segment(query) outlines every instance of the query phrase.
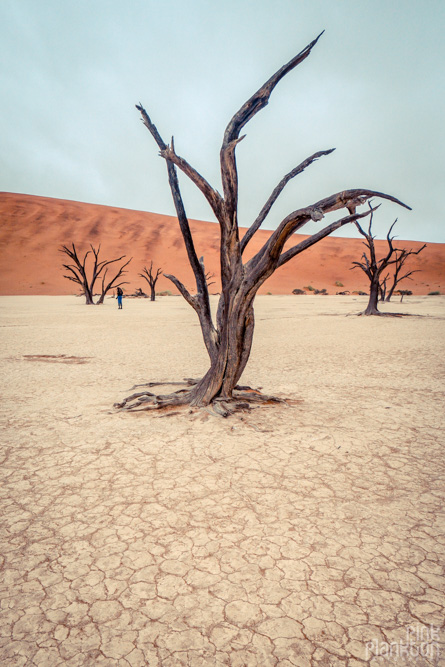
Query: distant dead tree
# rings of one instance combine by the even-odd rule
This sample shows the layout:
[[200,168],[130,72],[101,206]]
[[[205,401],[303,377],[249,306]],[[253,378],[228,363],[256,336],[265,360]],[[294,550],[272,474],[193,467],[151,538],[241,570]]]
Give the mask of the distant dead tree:
[[[416,251],[403,249],[398,249],[395,251],[396,255],[394,266],[394,272],[391,286],[388,292],[384,298],[385,301],[389,302],[399,283],[406,279],[411,279],[412,274],[420,271],[420,269],[412,270],[402,274],[402,270],[409,257],[415,255],[419,255],[427,246],[425,244]],[[408,291],[406,290],[399,291],[399,293],[406,292]]]
[[[69,280],[74,282],[80,286],[85,297],[87,305],[94,305],[94,289],[97,281],[101,279],[101,294],[95,305],[102,304],[107,293],[112,289],[127,283],[126,281],[117,282],[122,275],[126,273],[125,268],[131,261],[131,259],[122,265],[114,276],[109,281],[107,278],[109,265],[124,259],[125,255],[112,260],[99,261],[100,245],[97,250],[90,244],[91,250],[87,251],[82,259],[79,258],[74,242],[71,249],[63,244],[59,251],[66,255],[72,260],[73,264],[63,264],[63,266],[70,274],[63,276]],[[91,267],[87,266],[87,259],[91,252],[94,259]]]
[[[268,104],[270,96],[281,79],[307,58],[321,35],[279,70],[245,102],[232,118],[226,128],[220,152],[222,194],[216,189],[183,158],[176,153],[173,137],[169,145],[164,142],[158,130],[141,104],[137,105],[143,122],[159,148],[161,157],[165,159],[169,182],[190,265],[196,281],[196,293],[192,294],[177,277],[165,274],[173,283],[198,316],[204,341],[210,358],[210,367],[201,379],[188,381],[188,386],[167,395],[157,395],[149,391],[139,391],[117,404],[117,408],[142,410],[170,405],[211,406],[216,413],[226,416],[238,408],[248,407],[250,401],[274,400],[238,384],[249,358],[254,332],[254,299],[259,289],[274,271],[342,226],[369,215],[370,211],[356,214],[356,207],[363,205],[372,197],[380,197],[409,208],[393,196],[365,189],[345,190],[293,211],[280,222],[264,244],[251,259],[243,261],[243,255],[249,242],[260,227],[287,183],[321,157],[332,153],[332,148],[314,153],[285,175],[275,188],[246,233],[240,238],[238,218],[238,179],[236,159],[236,148],[245,135],[240,136],[241,130],[256,114]],[[198,259],[179,185],[177,169],[181,170],[194,184],[207,200],[218,222],[220,231],[220,271],[222,288],[215,321],[212,316],[204,262]],[[345,208],[350,213],[284,251],[285,243],[308,222],[322,220],[326,214]]]
[[160,268],[156,269],[156,273],[153,272],[153,261],[151,261],[149,269],[146,267],[144,267],[143,272],[138,275],[143,278],[147,281],[150,287],[151,293],[150,300],[155,302],[156,294],[155,289],[157,281],[159,277],[163,272]]
[[364,231],[359,222],[356,219],[355,224],[360,234],[366,238],[364,244],[368,251],[363,253],[361,262],[353,262],[353,269],[358,267],[366,274],[370,282],[370,288],[369,301],[366,309],[359,315],[384,315],[378,309],[378,303],[379,295],[385,294],[387,281],[389,276],[389,273],[382,279],[382,273],[386,270],[388,266],[396,264],[398,256],[405,251],[394,247],[393,242],[394,238],[391,233],[397,221],[397,218],[389,229],[387,236],[388,250],[386,255],[380,259],[377,259],[375,244],[374,242],[375,238],[372,234],[373,210],[370,205],[370,217],[368,231]]
[[401,297],[400,302],[403,302],[403,297],[406,296],[410,296],[413,294],[411,290],[398,290],[397,292]]

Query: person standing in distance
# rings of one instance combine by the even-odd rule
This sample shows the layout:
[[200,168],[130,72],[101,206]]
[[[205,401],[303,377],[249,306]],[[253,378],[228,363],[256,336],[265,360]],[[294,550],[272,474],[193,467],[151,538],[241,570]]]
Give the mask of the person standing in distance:
[[117,289],[117,293],[118,309],[122,309],[123,290],[119,287]]

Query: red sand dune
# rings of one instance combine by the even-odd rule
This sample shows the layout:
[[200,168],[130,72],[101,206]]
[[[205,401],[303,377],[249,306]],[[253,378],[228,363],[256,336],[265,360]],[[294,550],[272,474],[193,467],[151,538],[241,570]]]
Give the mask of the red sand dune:
[[[1,256],[0,295],[34,294],[39,295],[58,295],[78,293],[77,286],[64,278],[62,264],[67,258],[58,251],[62,244],[68,245],[74,242],[80,254],[88,249],[90,243],[96,247],[101,244],[101,259],[112,259],[122,255],[133,258],[125,278],[130,283],[125,286],[127,294],[139,287],[148,292],[148,284],[137,275],[152,260],[155,267],[174,274],[193,291],[194,281],[187,259],[177,220],[171,216],[22,194],[0,193],[0,240]],[[261,288],[260,293],[289,294],[294,289],[310,285],[319,289],[325,288],[330,295],[342,290],[368,290],[367,278],[360,269],[350,270],[352,261],[359,260],[364,249],[361,240],[328,237],[278,270]],[[410,258],[408,268],[422,270],[400,285],[401,289],[410,289],[415,294],[425,294],[434,290],[445,290],[445,244],[429,243],[421,255]],[[215,274],[216,283],[210,289],[217,292],[219,288],[219,258],[218,254],[219,226],[214,223],[190,220],[198,255],[205,258],[206,270]],[[271,231],[259,230],[248,246],[247,258],[257,252],[270,235]],[[160,277],[156,291],[167,290],[177,294],[176,289],[168,279]],[[397,246],[417,249],[422,243],[397,239]],[[376,241],[379,257],[386,251],[386,241]],[[301,235],[294,235],[292,245],[305,237]],[[341,282],[343,287],[336,286],[335,282]]]

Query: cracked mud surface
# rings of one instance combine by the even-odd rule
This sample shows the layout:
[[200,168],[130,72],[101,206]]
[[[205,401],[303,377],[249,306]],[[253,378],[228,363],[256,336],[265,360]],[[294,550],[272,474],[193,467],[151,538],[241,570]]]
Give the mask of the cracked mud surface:
[[[344,317],[362,309],[363,299],[260,296],[256,308],[257,323],[252,356],[242,381],[305,402],[293,407],[261,407],[248,415],[222,420],[201,412],[170,416],[114,413],[110,408],[134,383],[197,376],[207,369],[206,353],[193,312],[177,297],[154,302],[124,301],[123,312],[110,300],[101,308],[86,307],[73,297],[1,297],[0,312],[8,331],[2,346],[4,398],[2,402],[3,442],[1,449],[1,582],[0,664],[9,666],[209,666],[213,665],[302,667],[400,664],[431,665],[445,664],[438,654],[385,659],[366,648],[369,642],[397,644],[406,640],[407,628],[443,627],[445,578],[443,415],[444,299],[417,298],[403,305],[406,311],[426,317],[397,319]],[[59,358],[62,363],[27,363],[23,356]],[[62,360],[88,357],[86,364],[65,364]]]

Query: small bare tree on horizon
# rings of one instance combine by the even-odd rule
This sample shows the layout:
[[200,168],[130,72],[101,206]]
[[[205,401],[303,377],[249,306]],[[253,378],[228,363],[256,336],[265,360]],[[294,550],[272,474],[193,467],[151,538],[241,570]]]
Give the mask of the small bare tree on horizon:
[[[382,300],[390,301],[386,294],[386,288],[389,277],[389,273],[382,279],[382,275],[388,266],[394,265],[397,267],[400,263],[402,258],[407,257],[411,254],[418,254],[423,248],[416,252],[394,247],[393,242],[395,237],[390,235],[397,221],[397,218],[393,223],[389,229],[386,239],[388,244],[388,250],[386,255],[378,260],[375,245],[375,237],[372,233],[373,214],[375,209],[370,208],[370,216],[368,229],[366,232],[356,219],[355,224],[360,234],[366,239],[363,243],[367,249],[368,253],[365,251],[362,256],[362,262],[354,261],[352,269],[359,268],[366,274],[370,282],[370,288],[369,299],[367,307],[360,315],[370,316],[373,315],[380,316],[384,315],[391,316],[391,313],[383,313],[378,310],[379,295]],[[393,285],[390,295],[392,295],[394,289]]]
[[[74,264],[63,264],[63,266],[69,273],[69,275],[64,275],[65,278],[78,284],[81,288],[86,300],[86,305],[96,305],[103,304],[106,294],[112,289],[128,283],[127,281],[116,282],[126,272],[125,268],[131,262],[132,258],[122,265],[110,280],[107,279],[108,269],[110,265],[120,261],[126,257],[125,255],[112,260],[99,261],[100,245],[97,250],[90,244],[91,250],[87,251],[82,259],[80,259],[74,243],[72,243],[70,248],[64,245],[58,250],[62,253],[68,256]],[[94,303],[94,290],[96,283],[101,278],[101,293],[99,298],[95,304]],[[90,254],[94,257],[91,268],[87,264],[87,259]]]
[[155,301],[156,296],[156,292],[155,290],[157,281],[159,277],[163,272],[160,268],[156,269],[156,273],[153,272],[153,261],[151,261],[149,269],[145,266],[144,267],[142,273],[137,274],[145,279],[148,283],[150,287],[151,294],[150,299],[151,301]]
[[[211,406],[216,413],[226,416],[238,408],[244,408],[252,401],[268,401],[274,398],[238,385],[250,355],[254,330],[254,299],[260,287],[277,269],[339,228],[369,215],[370,211],[358,214],[355,209],[364,204],[372,197],[379,197],[410,208],[391,195],[366,189],[345,190],[293,211],[282,220],[258,252],[247,261],[243,255],[250,241],[265,220],[276,200],[288,182],[320,158],[333,152],[333,148],[314,153],[285,175],[272,192],[258,215],[241,239],[238,218],[238,179],[236,159],[236,148],[246,135],[239,136],[244,126],[267,104],[274,89],[283,78],[307,58],[322,35],[318,37],[268,79],[235,114],[226,127],[220,152],[222,195],[182,157],[176,153],[173,137],[169,146],[163,139],[141,103],[137,105],[143,123],[153,137],[166,164],[169,183],[188,257],[196,282],[196,293],[192,294],[176,276],[165,274],[173,283],[198,316],[204,341],[210,360],[210,367],[200,380],[190,380],[186,386],[168,395],[157,395],[147,390],[133,394],[114,407],[130,410],[143,410],[171,405]],[[181,170],[203,194],[216,217],[220,230],[220,264],[221,290],[215,320],[211,312],[204,260],[198,258],[180,190],[177,169]],[[336,220],[319,231],[285,250],[284,246],[294,233],[311,221],[321,221],[326,214],[345,208],[350,214]],[[148,388],[157,383],[147,383]]]

